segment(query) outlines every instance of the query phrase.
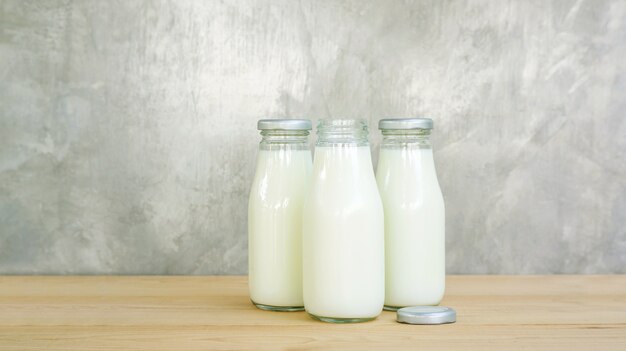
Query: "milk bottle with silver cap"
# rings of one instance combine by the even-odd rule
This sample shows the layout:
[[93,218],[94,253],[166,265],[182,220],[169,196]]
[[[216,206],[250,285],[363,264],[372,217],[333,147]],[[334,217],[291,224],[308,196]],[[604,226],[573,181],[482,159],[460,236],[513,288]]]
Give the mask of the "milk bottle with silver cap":
[[308,142],[308,137],[312,122],[308,120],[285,119],[287,120],[259,120],[258,127],[262,136],[258,155],[256,172],[250,194],[248,213],[249,253],[249,290],[251,299],[256,306],[265,310],[288,311],[303,310],[301,253],[302,249],[302,207],[311,171],[312,163]]
[[423,118],[383,119],[378,123],[383,135],[377,171],[377,181],[385,212],[385,263],[386,271],[385,294],[385,309],[394,310],[401,307],[420,305],[438,305],[442,299],[445,287],[445,218],[444,201],[437,178],[430,140],[433,123],[431,119]]

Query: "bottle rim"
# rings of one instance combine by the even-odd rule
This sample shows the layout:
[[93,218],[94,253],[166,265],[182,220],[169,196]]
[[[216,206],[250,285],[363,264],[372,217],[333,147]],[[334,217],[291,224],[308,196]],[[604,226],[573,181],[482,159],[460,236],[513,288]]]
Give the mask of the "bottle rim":
[[339,144],[360,145],[368,145],[368,137],[369,131],[367,121],[364,119],[322,119],[318,121],[317,132],[318,137],[317,146],[335,145]]
[[257,130],[294,130],[296,131],[301,130],[312,130],[312,124],[311,120],[307,119],[260,119],[257,124]]
[[424,129],[433,129],[434,123],[432,119],[428,118],[393,118],[389,119],[381,119],[378,124],[379,130],[401,130]]

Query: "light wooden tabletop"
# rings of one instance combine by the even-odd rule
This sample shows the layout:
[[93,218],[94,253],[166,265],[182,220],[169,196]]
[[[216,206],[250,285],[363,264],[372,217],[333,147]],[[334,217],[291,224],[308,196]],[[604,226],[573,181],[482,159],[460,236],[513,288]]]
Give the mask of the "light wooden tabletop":
[[0,277],[0,350],[143,350],[322,349],[353,350],[374,349],[453,349],[500,350],[504,349],[555,350],[626,350],[626,276],[449,276],[447,282],[447,294],[442,304],[457,309],[457,323],[434,326],[396,324],[394,312],[383,312],[376,321],[358,324],[336,325],[314,321],[303,312],[270,312],[258,310],[250,303],[247,292],[247,278],[239,276],[179,277],[22,277]]

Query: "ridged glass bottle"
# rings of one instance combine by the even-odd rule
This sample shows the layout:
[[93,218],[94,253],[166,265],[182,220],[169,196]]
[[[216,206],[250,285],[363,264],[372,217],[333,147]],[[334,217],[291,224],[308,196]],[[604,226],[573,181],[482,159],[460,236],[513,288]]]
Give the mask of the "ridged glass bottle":
[[315,149],[313,172],[303,212],[303,288],[305,309],[314,318],[322,321],[340,323],[361,322],[375,319],[381,312],[384,300],[384,225],[383,210],[373,170],[366,122],[362,120],[321,120],[317,129],[318,139]]

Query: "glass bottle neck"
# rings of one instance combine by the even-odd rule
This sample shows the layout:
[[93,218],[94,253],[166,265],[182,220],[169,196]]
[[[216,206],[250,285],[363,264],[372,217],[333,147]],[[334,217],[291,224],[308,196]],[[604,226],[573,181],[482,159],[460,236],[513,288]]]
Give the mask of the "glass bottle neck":
[[408,146],[423,149],[431,149],[431,144],[430,140],[431,130],[429,129],[387,129],[382,131],[383,138],[381,147],[386,148],[399,148]]
[[289,149],[303,150],[308,149],[308,140],[309,130],[262,130],[261,133],[262,139],[260,143],[260,150]]
[[316,146],[337,146],[341,145],[354,146],[368,146],[368,129],[367,124],[364,120],[358,119],[335,119],[337,120],[325,119],[318,122],[317,133],[318,137]]

